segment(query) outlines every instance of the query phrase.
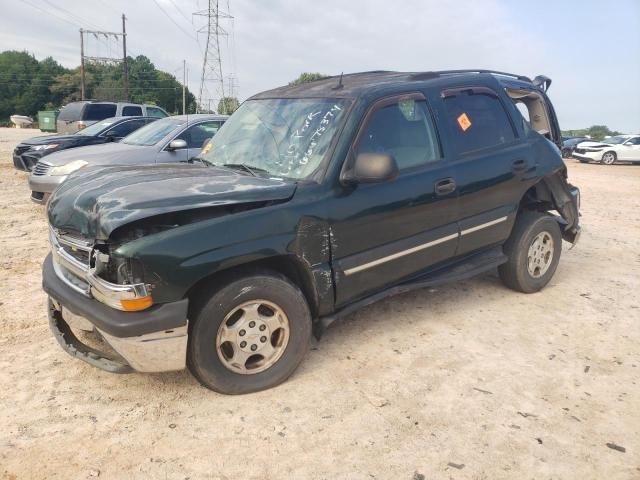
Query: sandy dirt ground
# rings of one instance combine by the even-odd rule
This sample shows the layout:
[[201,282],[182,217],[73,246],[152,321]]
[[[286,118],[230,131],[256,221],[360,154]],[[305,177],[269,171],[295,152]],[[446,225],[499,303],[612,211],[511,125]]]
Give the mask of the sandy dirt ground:
[[39,267],[48,250],[44,208],[30,203],[26,174],[13,169],[10,152],[20,139],[33,135],[33,131],[0,129],[0,479],[121,479],[425,479],[639,479],[640,467],[640,165],[599,166],[568,161],[571,180],[582,189],[583,236],[575,250],[564,250],[558,271],[549,286],[540,294],[524,295],[505,289],[494,273],[449,286],[400,295],[365,308],[333,328],[312,349],[294,377],[278,388],[242,397],[221,396],[203,388],[188,373],[111,375],[70,357],[56,343],[48,329]]

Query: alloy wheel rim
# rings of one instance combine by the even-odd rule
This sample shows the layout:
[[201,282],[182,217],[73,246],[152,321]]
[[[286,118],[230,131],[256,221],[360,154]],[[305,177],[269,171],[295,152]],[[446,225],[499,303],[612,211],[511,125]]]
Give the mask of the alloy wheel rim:
[[534,278],[538,278],[542,276],[548,271],[553,259],[554,249],[553,238],[547,231],[543,231],[535,236],[528,250],[527,265],[529,274]]
[[603,163],[607,164],[608,165],[613,163],[615,159],[613,154],[611,153],[605,153],[603,157]]
[[225,367],[235,373],[247,375],[255,374],[265,371],[276,363],[281,357],[286,349],[290,334],[290,329],[288,317],[278,305],[265,300],[252,300],[236,307],[227,314],[218,329],[216,340],[216,350],[219,358]]

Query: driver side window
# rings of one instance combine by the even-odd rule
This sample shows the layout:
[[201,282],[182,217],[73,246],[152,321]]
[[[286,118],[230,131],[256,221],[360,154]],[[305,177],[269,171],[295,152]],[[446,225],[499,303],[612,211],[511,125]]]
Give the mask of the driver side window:
[[360,138],[356,153],[386,153],[391,155],[395,160],[400,171],[407,170],[438,161],[441,157],[440,151],[432,119],[428,108],[424,100],[409,99],[400,101],[383,107],[373,113],[370,117],[364,133]]
[[177,139],[185,140],[187,144],[187,148],[199,149],[203,147],[205,142],[215,135],[220,126],[220,122],[214,121],[210,122],[204,122],[190,127],[179,135]]

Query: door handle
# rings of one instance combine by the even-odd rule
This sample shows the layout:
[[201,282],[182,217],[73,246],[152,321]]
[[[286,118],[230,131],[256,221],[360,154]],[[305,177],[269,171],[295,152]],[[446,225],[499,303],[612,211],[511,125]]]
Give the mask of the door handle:
[[449,194],[456,190],[456,183],[454,179],[450,177],[444,179],[438,180],[435,184],[435,192],[437,196],[441,196]]
[[523,160],[517,160],[512,163],[512,171],[515,173],[522,173],[526,171],[528,167],[527,161]]

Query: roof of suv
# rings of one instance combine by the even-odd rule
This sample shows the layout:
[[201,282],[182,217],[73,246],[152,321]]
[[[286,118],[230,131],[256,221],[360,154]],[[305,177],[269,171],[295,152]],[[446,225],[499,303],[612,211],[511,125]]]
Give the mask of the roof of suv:
[[452,76],[464,76],[473,78],[479,75],[492,75],[499,80],[508,80],[511,85],[516,84],[532,86],[533,82],[528,77],[501,72],[478,69],[460,70],[414,72],[375,71],[347,74],[329,77],[319,80],[298,85],[281,87],[260,93],[250,99],[315,97],[330,98],[352,98],[360,95],[372,88],[414,82],[423,82],[445,78]]

